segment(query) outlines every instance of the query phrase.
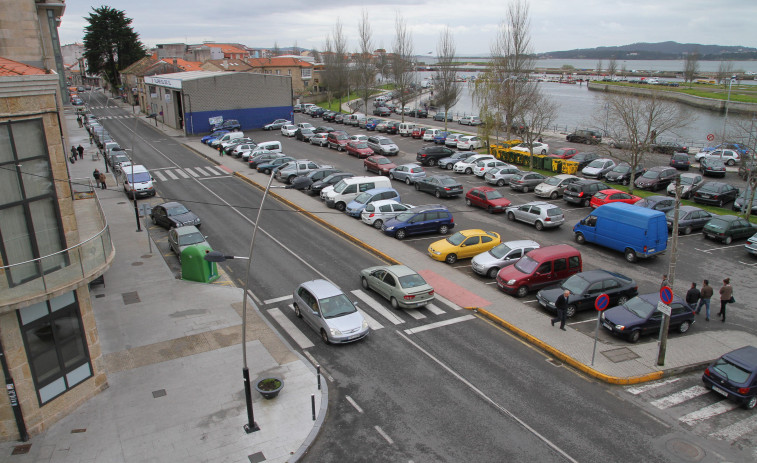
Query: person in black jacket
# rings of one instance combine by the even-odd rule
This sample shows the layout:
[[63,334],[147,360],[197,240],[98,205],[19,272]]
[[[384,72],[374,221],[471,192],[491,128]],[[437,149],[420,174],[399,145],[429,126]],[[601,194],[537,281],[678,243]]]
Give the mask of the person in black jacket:
[[566,315],[570,291],[566,289],[556,300],[555,304],[557,311],[557,317],[551,319],[551,324],[553,327],[556,321],[560,321],[560,329],[565,331]]
[[693,308],[695,308],[700,298],[700,290],[696,287],[696,283],[692,283],[691,288],[687,292],[685,299],[688,304]]

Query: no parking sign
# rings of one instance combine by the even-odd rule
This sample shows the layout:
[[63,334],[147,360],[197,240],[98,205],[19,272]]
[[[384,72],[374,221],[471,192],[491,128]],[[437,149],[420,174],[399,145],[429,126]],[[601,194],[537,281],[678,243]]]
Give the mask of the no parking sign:
[[609,296],[604,293],[599,295],[595,301],[595,307],[597,311],[603,311],[608,307],[609,303]]
[[707,137],[706,137],[708,141],[713,141],[715,137],[714,134],[708,134]]

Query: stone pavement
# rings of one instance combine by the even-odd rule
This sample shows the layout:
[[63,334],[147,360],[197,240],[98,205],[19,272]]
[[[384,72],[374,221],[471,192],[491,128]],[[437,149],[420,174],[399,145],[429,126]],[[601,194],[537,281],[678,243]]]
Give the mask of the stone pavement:
[[[0,444],[3,462],[173,462],[185,461],[274,462],[296,461],[315,437],[324,418],[328,401],[326,381],[321,381],[322,390],[318,390],[315,369],[280,337],[252,305],[248,304],[247,345],[251,381],[270,376],[282,378],[285,386],[277,398],[268,401],[252,390],[254,417],[261,430],[247,435],[242,427],[247,421],[242,374],[241,329],[242,289],[177,280],[159,252],[150,253],[147,232],[137,232],[132,204],[110,174],[107,190],[95,190],[108,220],[116,252],[114,263],[104,277],[105,284],[92,286],[91,294],[109,387],[39,435],[32,437],[28,453],[10,456],[19,441]],[[103,159],[95,160],[96,146],[90,146],[86,130],[78,127],[73,111],[65,116],[72,144],[85,146],[85,158],[68,165],[71,178],[87,184],[95,167],[104,172]],[[315,398],[317,420],[312,417],[311,395]]]

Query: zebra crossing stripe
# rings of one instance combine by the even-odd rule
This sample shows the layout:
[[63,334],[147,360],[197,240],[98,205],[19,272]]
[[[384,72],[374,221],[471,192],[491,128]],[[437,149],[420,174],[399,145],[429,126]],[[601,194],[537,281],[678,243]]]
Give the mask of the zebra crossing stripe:
[[191,168],[186,167],[183,169],[193,177],[196,178],[198,177],[198,174],[194,172]]
[[176,180],[179,178],[170,170],[166,170],[165,172],[171,179]]
[[448,300],[437,293],[435,293],[435,298],[441,302],[454,310],[462,310],[462,307],[461,307],[454,303]]
[[417,333],[436,328],[475,319],[476,317],[472,315],[465,315],[463,316],[438,322],[425,325],[420,327],[403,330],[407,334],[417,334]]
[[446,313],[445,311],[433,304],[429,304],[425,307],[435,315],[442,315]]
[[736,402],[725,399],[718,402],[702,408],[679,418],[679,421],[691,425],[696,423],[730,411],[738,407],[740,405]]
[[199,172],[200,175],[204,176],[208,176],[208,175],[203,169],[199,167],[195,167],[194,169],[198,172]]
[[626,391],[634,395],[638,395],[644,392],[669,384],[679,381],[679,378],[668,379],[663,381],[646,384],[641,386],[627,387]]
[[726,440],[731,442],[748,433],[751,433],[757,430],[757,413],[748,418],[737,422],[711,434],[711,436],[720,439]]
[[284,296],[263,301],[264,304],[266,305],[279,302],[285,301],[293,298],[293,296],[291,295],[286,295],[288,296]]
[[315,345],[277,308],[273,308],[268,310],[268,312],[272,317],[292,338],[302,349],[313,347]]
[[413,318],[417,320],[423,319],[427,317],[426,316],[417,310],[411,309],[410,309],[405,311],[405,312]]
[[204,169],[206,169],[208,171],[213,175],[223,175],[223,173],[216,171],[213,167],[207,166],[205,166]]
[[660,409],[666,409],[682,403],[710,392],[709,389],[702,386],[694,386],[651,402],[652,405]]
[[352,293],[364,302],[369,306],[395,325],[405,323],[405,321],[386,309],[361,290],[353,290]]
[[165,181],[166,179],[162,174],[161,172],[157,171],[153,171],[152,173],[161,181]]
[[383,325],[377,321],[372,317],[369,315],[364,311],[358,308],[358,310],[363,316],[371,329],[375,331],[383,328]]
[[176,172],[180,176],[185,179],[190,177],[181,169],[177,169]]

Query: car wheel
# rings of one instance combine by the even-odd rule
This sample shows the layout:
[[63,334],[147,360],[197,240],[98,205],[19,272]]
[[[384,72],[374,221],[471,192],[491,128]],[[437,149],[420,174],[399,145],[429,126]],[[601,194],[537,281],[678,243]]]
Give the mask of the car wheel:
[[294,303],[293,306],[294,306],[294,310],[296,317],[301,318],[302,318],[302,316],[301,312],[297,303]]
[[417,183],[415,183],[415,187],[416,191],[420,191],[420,185]]
[[535,227],[537,231],[542,231],[544,228],[544,226],[542,222],[540,221],[536,221],[535,223]]
[[508,212],[507,215],[508,220],[513,221],[515,221],[515,217],[513,212]]
[[617,305],[621,305],[627,302],[628,300],[629,299],[625,296],[622,296],[618,299],[617,304]]
[[270,175],[271,173],[271,169],[265,169],[265,172],[263,172],[267,175]]
[[437,190],[434,194],[436,198],[441,198],[441,192]]
[[729,159],[731,160],[728,160],[726,164],[729,166],[733,166],[735,165],[735,161],[733,159]]
[[390,180],[394,180],[394,178],[393,174],[390,173],[388,177],[389,177]]
[[629,179],[624,179],[621,181],[621,185],[626,186],[629,184]]
[[678,329],[680,333],[686,333],[689,329],[691,324],[689,321],[686,321],[682,322]]
[[728,236],[724,238],[723,242],[727,245],[731,244],[732,240],[732,237],[730,236]]
[[369,289],[369,286],[366,278],[364,277],[362,277],[361,280],[362,287],[367,290]]
[[625,257],[625,258],[629,263],[633,263],[636,262],[637,258],[635,251],[632,249],[628,248],[624,251]]
[[582,245],[586,243],[586,241],[585,236],[581,233],[576,233],[574,238],[577,243]]
[[457,263],[457,258],[456,254],[452,253],[451,253],[446,256],[445,261],[448,264],[454,264],[456,261]]
[[528,193],[529,191],[529,187],[527,186],[523,186],[522,189],[523,193]]
[[558,193],[559,192],[555,191],[550,194],[550,199],[554,200],[558,198]]
[[629,336],[629,338],[628,338],[631,343],[636,343],[639,341],[640,337],[640,330],[634,330]]
[[330,344],[330,341],[327,334],[325,330],[322,329],[320,332],[321,336],[321,338],[325,344]]
[[573,303],[566,308],[566,316],[567,318],[571,318],[574,317],[577,311],[577,309],[575,305]]
[[449,229],[448,225],[444,224],[446,225],[441,225],[439,228],[439,233],[444,235],[448,233]]
[[470,168],[466,168],[465,170],[465,174],[472,174],[472,169]]
[[467,198],[466,197],[465,202],[467,206],[471,206],[472,205],[471,201]]
[[718,207],[722,208],[724,206],[725,202],[723,199],[720,199],[718,203]]
[[583,207],[587,207],[590,206],[590,199],[586,199],[582,201],[581,204]]
[[546,155],[547,154],[546,150],[542,150],[541,153],[542,155]]
[[493,214],[495,212],[493,207],[492,206],[488,206],[487,209],[487,211],[489,214]]
[[383,222],[381,219],[378,219],[373,222],[373,227],[380,230],[382,228]]
[[451,170],[453,169],[453,165],[452,163],[448,163],[445,167],[447,170]]
[[364,170],[367,171],[368,171],[368,165],[364,164]]
[[403,240],[406,236],[406,232],[404,229],[400,229],[395,232],[395,238],[399,240]]
[[393,297],[391,297],[390,302],[393,309],[399,309],[399,305],[397,299]]
[[692,232],[692,228],[689,226],[688,226],[684,228],[683,233],[684,235],[688,235]]
[[407,184],[405,185],[410,185],[411,183],[410,178],[408,177],[406,177],[404,181]]
[[750,398],[745,402],[744,401],[743,407],[748,410],[754,409],[757,404],[757,396],[753,396]]
[[502,179],[501,179],[497,181],[497,186],[499,187],[503,187],[505,185],[505,181]]
[[432,158],[428,160],[428,166],[432,167],[436,164],[436,160]]
[[335,206],[336,209],[342,212],[346,209],[346,204],[343,202],[338,202]]
[[528,293],[528,287],[524,285],[518,288],[516,292],[516,296],[521,298],[526,296]]

